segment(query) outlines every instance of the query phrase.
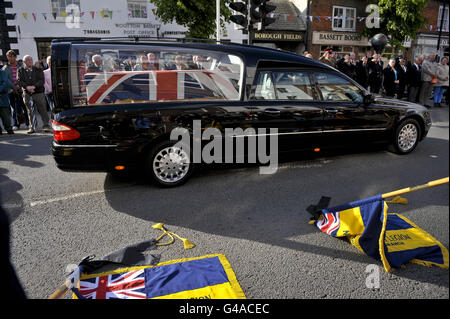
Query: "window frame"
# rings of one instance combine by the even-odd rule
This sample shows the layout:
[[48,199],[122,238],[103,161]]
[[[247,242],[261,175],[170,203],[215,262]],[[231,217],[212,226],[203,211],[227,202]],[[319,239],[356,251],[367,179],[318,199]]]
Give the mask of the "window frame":
[[[73,4],[78,6],[79,10],[80,13],[81,11],[81,0],[64,0],[66,4],[66,6],[63,10],[59,5],[59,1],[61,0],[49,0],[50,6],[50,14],[52,15],[52,19],[49,19],[49,22],[54,23],[59,23],[63,22],[64,23],[66,22],[62,15],[62,12],[67,12],[66,9],[68,5]],[[53,4],[55,1],[58,5],[58,11],[53,11]],[[56,12],[57,14],[55,19],[53,19],[53,14]]]
[[[337,6],[333,6],[332,8],[333,12],[332,23],[332,30],[335,31],[349,31],[353,32],[356,31],[356,8],[354,7]],[[353,22],[353,26],[352,28],[348,28],[344,25],[346,25],[347,17],[347,9],[353,10],[353,18],[349,17]],[[343,15],[341,16],[335,16],[335,9],[342,9],[343,11]],[[338,20],[342,20],[342,27],[335,27],[335,20]]]
[[[135,21],[147,20],[149,17],[148,3],[147,2],[149,1],[141,0],[126,0],[127,6],[128,15],[127,16],[128,20]],[[133,11],[128,9],[130,4],[135,5],[140,5],[141,9],[143,7],[145,7],[145,17],[134,17],[133,15]],[[131,11],[131,17],[129,14]]]

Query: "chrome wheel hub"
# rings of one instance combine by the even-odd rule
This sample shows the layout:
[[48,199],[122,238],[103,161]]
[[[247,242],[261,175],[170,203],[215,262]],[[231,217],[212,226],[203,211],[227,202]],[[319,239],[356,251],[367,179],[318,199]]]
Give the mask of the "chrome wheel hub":
[[414,124],[409,123],[402,127],[402,128],[399,133],[398,138],[398,145],[401,150],[405,152],[405,151],[409,151],[415,144],[417,140],[418,135],[417,128]]
[[189,157],[185,151],[181,148],[173,146],[160,150],[154,158],[153,163],[153,170],[157,178],[162,181],[171,183],[176,182],[182,179],[187,173],[189,169],[190,163]]

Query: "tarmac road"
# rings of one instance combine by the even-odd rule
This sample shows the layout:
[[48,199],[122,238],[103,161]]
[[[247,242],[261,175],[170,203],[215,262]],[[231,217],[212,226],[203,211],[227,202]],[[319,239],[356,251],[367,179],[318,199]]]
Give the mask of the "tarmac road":
[[[427,138],[409,156],[399,156],[381,149],[370,151],[347,152],[312,158],[297,157],[281,164],[275,175],[260,175],[257,167],[222,168],[218,167],[200,170],[185,186],[172,189],[160,189],[148,184],[141,176],[119,177],[104,173],[68,173],[57,170],[49,149],[52,138],[50,134],[27,135],[23,130],[12,136],[0,136],[0,186],[3,206],[9,214],[11,222],[12,261],[29,298],[46,298],[65,280],[67,264],[76,264],[85,256],[91,254],[102,256],[122,247],[160,236],[160,232],[150,227],[157,222],[163,222],[169,230],[190,239],[197,247],[184,251],[181,242],[159,247],[153,252],[162,254],[161,261],[220,253],[226,255],[247,298],[340,298],[344,299],[361,298],[377,299],[392,298],[449,298],[449,270],[412,265],[385,273],[380,263],[361,253],[346,241],[327,236],[308,223],[310,215],[306,211],[307,206],[317,203],[321,196],[330,196],[332,206],[449,176],[449,109],[432,109],[433,126]],[[409,205],[390,205],[390,210],[403,214],[449,247],[449,188],[445,185],[408,194]],[[366,287],[368,265],[374,265],[380,276],[380,287],[376,289]]]

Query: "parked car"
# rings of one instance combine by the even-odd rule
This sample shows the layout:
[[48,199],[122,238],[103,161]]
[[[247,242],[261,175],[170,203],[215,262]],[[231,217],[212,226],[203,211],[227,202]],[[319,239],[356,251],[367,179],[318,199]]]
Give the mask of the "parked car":
[[[76,40],[52,41],[52,63],[51,68],[55,107],[52,121],[54,134],[52,152],[58,168],[69,171],[96,171],[141,170],[159,185],[168,187],[180,185],[189,178],[193,170],[192,154],[174,146],[177,141],[170,141],[170,134],[174,128],[184,128],[192,134],[194,120],[201,120],[202,130],[212,126],[222,132],[228,128],[253,128],[257,133],[259,128],[276,128],[280,152],[299,150],[325,149],[350,144],[386,143],[397,154],[408,154],[425,138],[431,126],[431,118],[427,109],[417,104],[375,97],[346,75],[322,63],[289,52],[231,43],[225,45],[152,41]],[[98,56],[103,57],[103,65],[98,65]]]

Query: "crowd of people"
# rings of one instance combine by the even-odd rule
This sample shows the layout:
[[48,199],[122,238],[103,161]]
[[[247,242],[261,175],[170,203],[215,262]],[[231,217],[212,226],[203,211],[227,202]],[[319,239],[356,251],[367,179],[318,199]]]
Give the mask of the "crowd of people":
[[[375,94],[380,94],[390,98],[405,99],[411,102],[419,103],[427,107],[440,107],[443,99],[444,93],[447,92],[447,105],[449,101],[448,95],[449,75],[448,57],[442,57],[438,63],[436,53],[419,56],[412,61],[408,61],[402,56],[390,59],[385,67],[380,54],[373,54],[369,52],[357,60],[355,53],[346,54],[343,58],[337,58],[335,53],[331,48],[327,48],[324,53],[318,60],[337,69],[356,81],[362,86]],[[309,58],[313,58],[309,52],[305,51],[303,55]]]
[[[54,106],[52,95],[52,90],[50,68],[51,59],[50,56],[34,63],[33,58],[29,55],[25,55],[22,60],[18,60],[15,50],[10,50],[6,53],[7,61],[0,71],[0,118],[2,122],[4,130],[9,134],[14,134],[14,131],[19,129],[22,124],[28,127],[27,134],[32,134],[36,132],[38,128],[37,114],[39,114],[43,123],[43,132],[51,132],[50,120],[47,112],[52,110]],[[1,126],[0,128],[0,134],[3,134]]]

